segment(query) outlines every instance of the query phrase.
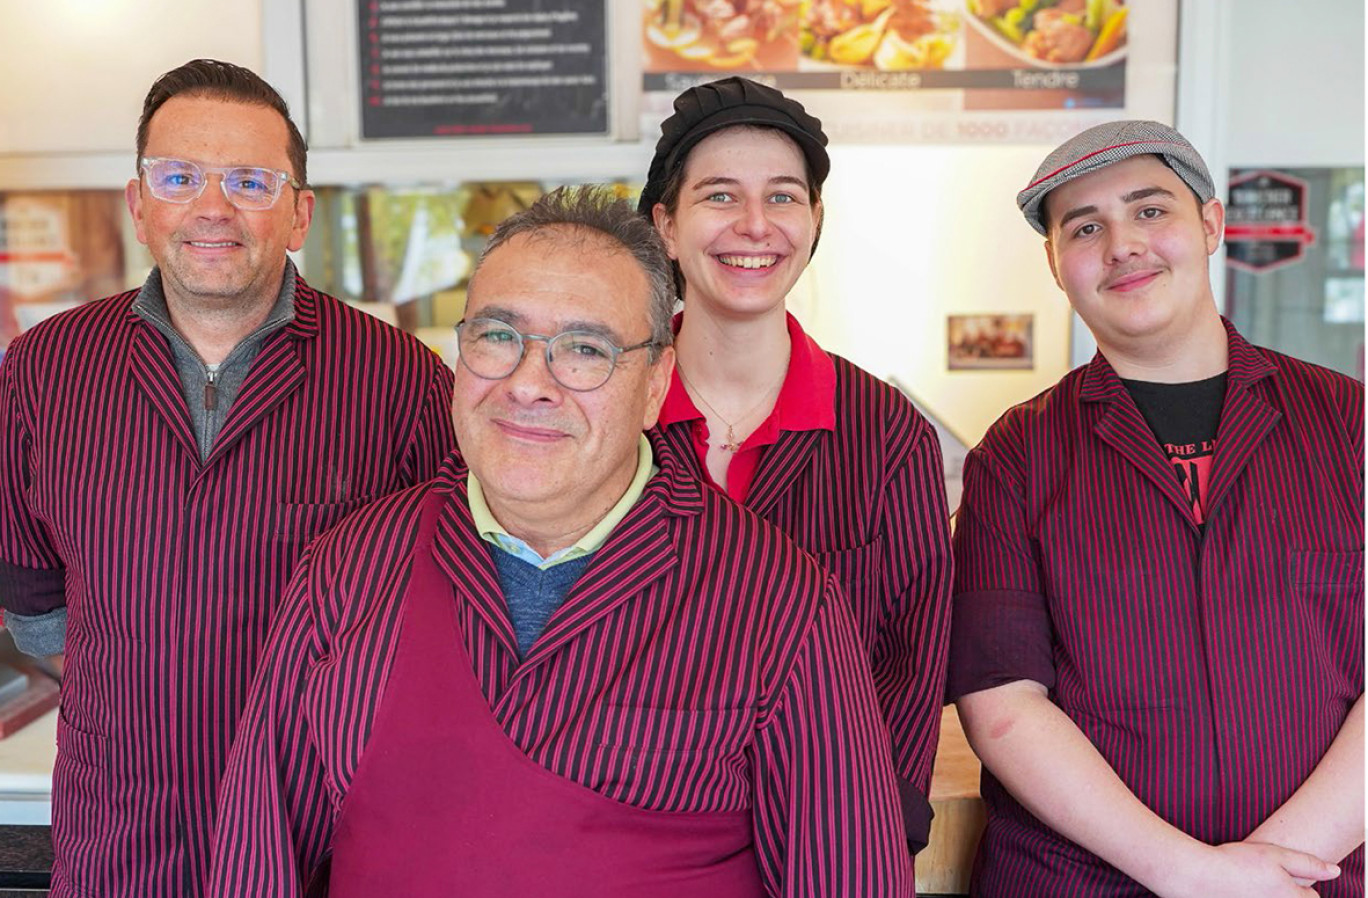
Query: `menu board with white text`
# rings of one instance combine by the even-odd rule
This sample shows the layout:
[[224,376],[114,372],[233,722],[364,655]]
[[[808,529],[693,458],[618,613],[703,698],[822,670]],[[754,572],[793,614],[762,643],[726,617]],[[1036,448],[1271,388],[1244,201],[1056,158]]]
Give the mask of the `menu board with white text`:
[[602,134],[608,132],[605,0],[357,0],[360,64],[361,136],[366,139],[527,134]]

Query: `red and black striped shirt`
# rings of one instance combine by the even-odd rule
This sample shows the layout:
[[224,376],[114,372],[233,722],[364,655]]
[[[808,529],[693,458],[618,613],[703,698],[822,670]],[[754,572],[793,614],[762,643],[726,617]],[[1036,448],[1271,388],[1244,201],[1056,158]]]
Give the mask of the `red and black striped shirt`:
[[[1243,839],[1293,794],[1320,761],[1364,687],[1364,394],[1362,384],[1326,369],[1250,345],[1229,328],[1229,373],[1202,527],[1165,454],[1114,370],[1101,355],[1040,396],[1005,413],[966,461],[964,494],[955,536],[957,571],[949,699],[1022,678],[1039,681],[1142,802],[1168,822],[1198,839],[1213,844]],[[972,892],[986,896],[1140,896],[1146,892],[1118,871],[1056,834],[1024,809],[985,770],[982,790],[990,815],[976,863]],[[1343,875],[1316,888],[1324,895],[1363,896],[1363,848],[1342,862]]]
[[167,339],[130,309],[136,291],[97,301],[46,321],[13,343],[0,369],[0,608],[25,616],[67,607],[66,657],[53,797],[54,895],[176,896],[199,895],[205,878],[218,783],[266,634],[291,571],[309,541],[355,507],[430,477],[454,443],[449,414],[452,376],[435,355],[401,332],[310,288],[301,279],[294,290],[295,319],[266,339],[206,460],[202,463]]
[[[272,637],[225,780],[211,895],[296,895],[328,850],[335,819],[366,749],[393,662],[405,591],[415,551],[431,551],[453,587],[461,633],[493,715],[519,750],[549,771],[622,803],[661,812],[751,812],[761,879],[772,896],[911,896],[912,884],[887,737],[855,625],[834,581],[774,528],[693,479],[666,445],[655,443],[659,472],[559,606],[525,659],[520,655],[488,544],[480,539],[469,513],[465,470],[454,456],[432,484],[398,494],[359,513],[312,545],[301,564]],[[445,497],[433,544],[416,545],[421,504],[434,490]],[[479,776],[479,771],[452,770],[451,776]]]
[[[834,428],[782,431],[761,457],[746,495],[745,507],[779,527],[837,578],[853,609],[890,733],[909,840],[916,850],[925,845],[932,819],[928,796],[938,738],[950,619],[951,555],[941,450],[934,429],[895,388],[877,379],[845,359],[831,355],[835,373]],[[661,421],[660,432],[705,483],[710,481],[696,445],[695,428],[704,427],[701,414]],[[794,339],[808,339],[798,327]]]

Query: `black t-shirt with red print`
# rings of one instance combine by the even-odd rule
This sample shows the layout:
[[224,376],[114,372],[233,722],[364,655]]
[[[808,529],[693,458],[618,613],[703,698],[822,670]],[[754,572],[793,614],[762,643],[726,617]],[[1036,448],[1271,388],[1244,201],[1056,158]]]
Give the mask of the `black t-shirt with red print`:
[[1161,383],[1121,379],[1174,467],[1177,476],[1191,502],[1195,520],[1204,523],[1207,492],[1228,376],[1224,372],[1214,377],[1188,383]]

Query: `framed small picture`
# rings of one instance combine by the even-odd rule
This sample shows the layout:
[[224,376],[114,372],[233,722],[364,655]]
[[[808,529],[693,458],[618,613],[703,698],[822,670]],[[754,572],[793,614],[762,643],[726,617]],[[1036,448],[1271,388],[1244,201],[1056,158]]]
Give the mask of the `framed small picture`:
[[947,362],[949,370],[1029,370],[1034,368],[1033,314],[988,314],[984,315],[947,315]]

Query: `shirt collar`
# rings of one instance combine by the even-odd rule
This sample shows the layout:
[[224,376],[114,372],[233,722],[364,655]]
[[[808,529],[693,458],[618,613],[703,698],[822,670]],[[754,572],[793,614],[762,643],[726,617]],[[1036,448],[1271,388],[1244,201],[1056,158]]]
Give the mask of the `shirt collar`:
[[[790,342],[790,357],[787,371],[772,413],[758,430],[786,431],[835,430],[835,366],[831,357],[807,334],[792,313],[786,313],[786,321]],[[659,416],[660,426],[703,418],[703,414],[689,396],[676,369],[672,376],[672,383]],[[674,329],[678,331],[681,316],[676,316]]]
[[[1227,372],[1229,385],[1243,387],[1277,373],[1277,367],[1256,347],[1248,343],[1229,320],[1222,316],[1221,321],[1227,332],[1228,350]],[[1125,389],[1122,380],[1099,349],[1085,370],[1080,390],[1080,398],[1085,401],[1102,401],[1117,395]]]
[[481,486],[473,471],[468,474],[467,496],[473,521],[481,539],[543,570],[560,563],[590,554],[600,548],[609,538],[613,530],[626,516],[641,497],[649,480],[657,471],[651,444],[643,434],[638,445],[638,463],[634,478],[624,494],[602,519],[573,545],[543,558],[523,540],[511,534],[498,522],[489,508]]

